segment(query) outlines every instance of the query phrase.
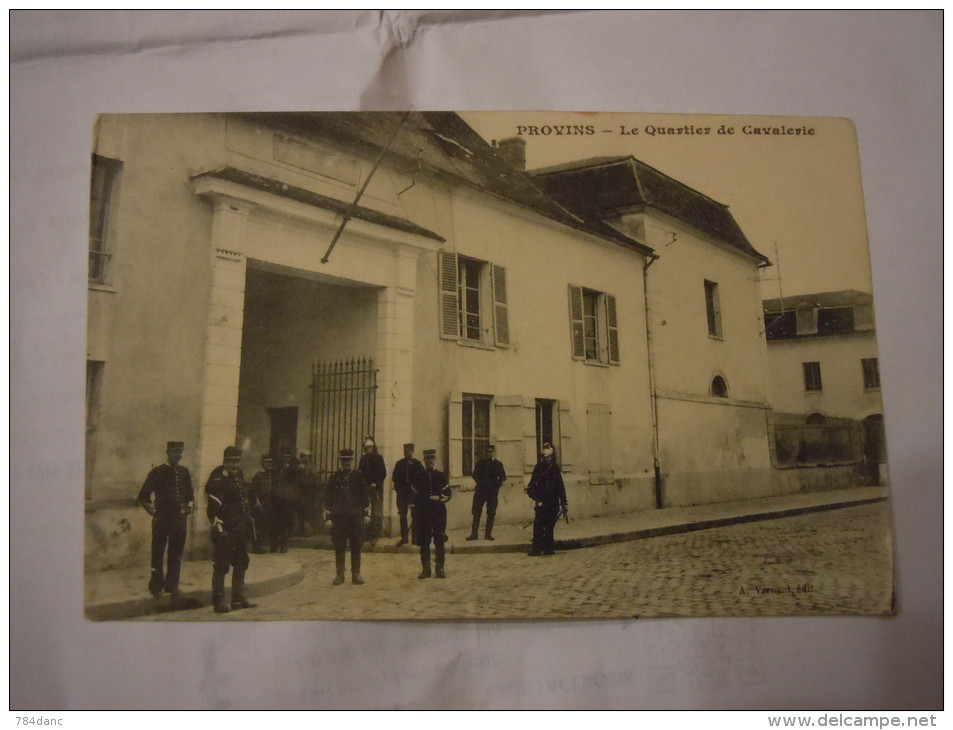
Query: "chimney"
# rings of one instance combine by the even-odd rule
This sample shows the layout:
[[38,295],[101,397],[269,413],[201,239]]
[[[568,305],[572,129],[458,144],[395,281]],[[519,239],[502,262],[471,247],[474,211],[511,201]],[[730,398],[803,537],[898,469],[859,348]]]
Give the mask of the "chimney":
[[526,167],[526,140],[520,137],[510,137],[493,143],[502,157],[514,168],[521,171],[525,171]]

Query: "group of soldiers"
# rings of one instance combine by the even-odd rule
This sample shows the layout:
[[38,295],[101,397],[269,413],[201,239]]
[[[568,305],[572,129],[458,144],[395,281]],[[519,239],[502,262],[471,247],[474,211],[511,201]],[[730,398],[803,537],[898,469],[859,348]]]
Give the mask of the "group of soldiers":
[[[339,450],[339,467],[320,494],[317,478],[305,463],[284,463],[276,469],[269,454],[262,457],[262,468],[246,483],[240,465],[243,451],[231,445],[224,450],[223,464],[212,471],[205,486],[213,552],[212,596],[215,613],[255,607],[245,596],[244,581],[249,562],[248,543],[261,552],[267,542],[272,551],[285,552],[295,524],[295,504],[315,505],[298,510],[303,521],[315,521],[319,512],[330,532],[335,554],[335,586],[344,583],[348,550],[352,584],[362,585],[361,559],[364,540],[376,541],[381,535],[383,520],[383,489],[388,471],[372,437],[367,438],[356,470],[353,449]],[[448,501],[453,497],[447,475],[436,468],[436,449],[423,450],[423,463],[416,459],[414,443],[403,444],[404,457],[395,464],[392,474],[401,533],[397,547],[411,542],[420,548],[421,571],[418,578],[446,578],[445,553]],[[149,590],[156,597],[170,592],[174,603],[180,599],[179,574],[194,496],[190,473],[180,463],[184,450],[184,442],[167,442],[167,462],[151,470],[137,498],[153,518],[152,563]],[[536,506],[531,556],[554,554],[554,526],[561,514],[567,514],[566,492],[552,445],[546,443],[526,490]],[[484,507],[487,515],[483,539],[491,540],[500,489],[507,477],[493,445],[487,445],[484,457],[471,470],[475,485],[472,507],[472,531],[466,540],[477,540]],[[231,601],[225,602],[225,576],[232,570]],[[315,495],[312,500],[301,500],[301,495]],[[431,568],[431,544],[435,563]]]

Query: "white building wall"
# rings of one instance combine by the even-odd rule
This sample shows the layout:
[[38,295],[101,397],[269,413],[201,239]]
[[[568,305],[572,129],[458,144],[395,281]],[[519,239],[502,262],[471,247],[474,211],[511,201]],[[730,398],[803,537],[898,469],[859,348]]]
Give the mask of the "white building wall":
[[[869,331],[842,335],[770,341],[768,345],[768,360],[771,373],[770,401],[774,410],[781,413],[800,414],[820,413],[828,417],[861,420],[873,414],[883,414],[880,388],[865,389],[861,359],[878,358],[875,332]],[[822,387],[821,392],[805,390],[802,362],[820,362]]]

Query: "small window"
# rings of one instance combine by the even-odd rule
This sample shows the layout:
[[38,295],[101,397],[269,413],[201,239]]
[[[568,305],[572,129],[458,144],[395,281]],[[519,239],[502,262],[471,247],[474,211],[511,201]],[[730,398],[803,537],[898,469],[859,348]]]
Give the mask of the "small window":
[[880,379],[878,362],[878,358],[861,359],[863,375],[863,383],[865,389],[880,389]]
[[715,376],[711,384],[711,394],[713,397],[728,398],[728,391],[726,381],[720,376]]
[[462,463],[464,476],[471,476],[473,467],[485,452],[485,448],[490,439],[490,412],[491,398],[488,396],[464,394],[462,406]]
[[89,234],[89,282],[106,283],[109,275],[109,264],[111,256],[108,239],[110,216],[117,181],[122,164],[118,161],[94,155],[92,159]]
[[819,362],[802,362],[804,378],[804,385],[805,391],[814,392],[818,392],[822,390],[821,370]]
[[787,339],[795,337],[797,333],[796,316],[794,311],[785,311],[783,312],[777,312],[765,313],[764,319],[765,327],[765,334],[767,341],[776,340]]
[[706,280],[704,284],[708,332],[710,336],[721,338],[723,336],[722,329],[718,284],[714,282]]

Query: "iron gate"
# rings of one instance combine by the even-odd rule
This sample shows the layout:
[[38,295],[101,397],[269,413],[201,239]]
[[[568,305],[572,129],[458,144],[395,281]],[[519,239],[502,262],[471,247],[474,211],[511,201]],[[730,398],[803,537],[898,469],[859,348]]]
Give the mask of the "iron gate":
[[354,448],[356,459],[360,454],[363,437],[374,433],[377,372],[370,357],[337,361],[315,362],[312,369],[312,396],[310,444],[313,464],[322,483],[338,468],[338,455],[341,448]]

